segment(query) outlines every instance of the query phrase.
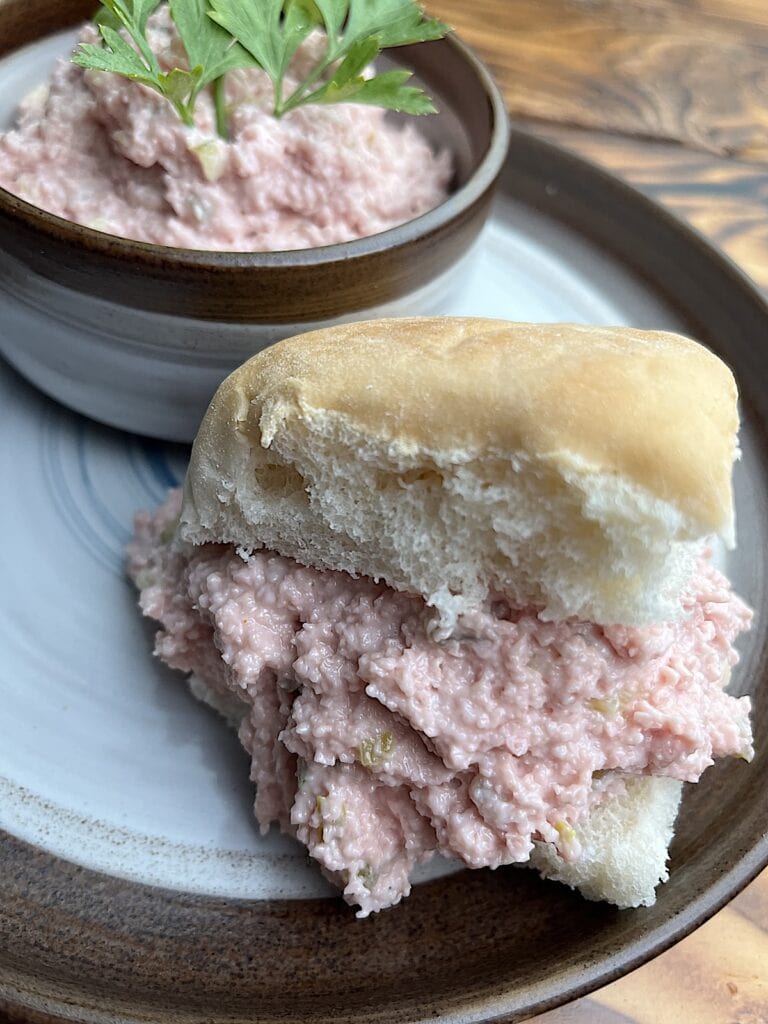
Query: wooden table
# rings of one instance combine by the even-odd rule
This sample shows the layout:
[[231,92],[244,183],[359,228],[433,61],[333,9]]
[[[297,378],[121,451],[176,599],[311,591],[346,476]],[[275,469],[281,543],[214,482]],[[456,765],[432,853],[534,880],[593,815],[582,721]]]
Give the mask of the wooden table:
[[[430,12],[446,19],[492,66],[503,89],[513,118],[532,130],[595,161],[661,202],[720,246],[768,293],[768,0],[428,0]],[[747,890],[688,939],[625,978],[569,1006],[535,1018],[541,1024],[768,1024],[768,869]]]

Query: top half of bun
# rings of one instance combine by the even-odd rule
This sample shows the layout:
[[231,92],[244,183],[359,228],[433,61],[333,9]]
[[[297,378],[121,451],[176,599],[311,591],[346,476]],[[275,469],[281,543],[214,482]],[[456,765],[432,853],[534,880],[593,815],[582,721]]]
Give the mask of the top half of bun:
[[704,347],[677,335],[620,328],[518,324],[470,317],[371,321],[332,327],[281,342],[252,358],[222,383],[199,430],[187,479],[181,533],[191,543],[219,540],[251,548],[268,547],[313,566],[381,578],[397,589],[422,593],[446,625],[496,591],[518,604],[539,606],[547,617],[577,616],[601,622],[650,623],[673,615],[701,541],[714,534],[733,541],[731,470],[737,447],[738,420],[735,383],[729,369]]

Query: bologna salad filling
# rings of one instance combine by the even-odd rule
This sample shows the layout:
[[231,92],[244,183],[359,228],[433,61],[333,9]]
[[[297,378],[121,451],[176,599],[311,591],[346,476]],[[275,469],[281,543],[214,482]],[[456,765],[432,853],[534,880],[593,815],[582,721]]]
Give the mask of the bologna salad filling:
[[299,839],[362,916],[394,904],[409,892],[412,868],[439,852],[475,868],[527,861],[535,841],[551,842],[566,861],[580,856],[579,827],[596,804],[622,792],[625,778],[650,774],[695,782],[716,757],[752,757],[749,698],[730,696],[723,690],[737,657],[733,641],[749,626],[751,614],[703,550],[676,621],[640,628],[540,619],[535,608],[512,608],[500,597],[460,619],[452,638],[441,642],[429,638],[430,609],[420,597],[341,572],[319,571],[270,551],[247,552],[228,545],[187,546],[173,539],[182,501],[177,490],[156,513],[139,515],[129,564],[144,613],[160,623],[155,652],[171,667],[193,675],[193,689],[230,716],[252,761],[256,816],[264,832],[273,824]]

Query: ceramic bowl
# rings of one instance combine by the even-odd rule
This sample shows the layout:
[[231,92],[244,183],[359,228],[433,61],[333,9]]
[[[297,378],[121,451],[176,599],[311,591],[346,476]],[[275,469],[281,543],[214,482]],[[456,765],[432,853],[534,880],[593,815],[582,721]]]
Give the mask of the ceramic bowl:
[[[225,375],[263,346],[302,330],[343,320],[439,312],[441,299],[461,281],[463,262],[483,224],[508,145],[508,124],[503,99],[484,65],[454,36],[444,40],[395,50],[397,61],[412,69],[442,111],[418,123],[433,145],[450,148],[455,158],[455,184],[448,199],[432,211],[391,230],[352,242],[304,250],[264,253],[209,252],[157,246],[119,238],[58,218],[0,189],[0,352],[29,380],[65,404],[106,424],[168,440],[191,441],[212,393]],[[93,13],[91,0],[0,0],[0,128],[9,128],[19,99],[45,78],[54,60],[70,51],[76,24]]]

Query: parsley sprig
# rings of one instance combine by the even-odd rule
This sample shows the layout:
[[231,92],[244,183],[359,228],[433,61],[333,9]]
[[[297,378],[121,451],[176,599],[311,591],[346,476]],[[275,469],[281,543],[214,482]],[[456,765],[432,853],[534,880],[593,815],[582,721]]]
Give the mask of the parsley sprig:
[[[257,67],[266,72],[273,84],[273,115],[278,117],[306,104],[363,103],[412,114],[434,113],[433,101],[420,89],[407,83],[412,73],[402,68],[367,76],[363,72],[384,49],[440,38],[450,30],[447,25],[426,15],[415,0],[169,0],[170,13],[187,56],[187,66],[163,70],[147,39],[147,22],[162,0],[103,0],[96,19],[103,45],[81,43],[72,60],[84,68],[116,73],[156,90],[172,104],[184,124],[193,126],[196,100],[203,89],[212,86],[219,134],[226,138],[226,115],[223,86],[225,73],[241,68]],[[286,96],[285,77],[294,55],[312,31],[319,28],[325,31],[326,43],[321,59]]]
[[200,92],[208,85],[213,85],[216,97],[217,123],[220,134],[226,135],[222,97],[224,73],[235,69],[253,66],[253,58],[231,36],[208,16],[208,0],[169,0],[170,11],[188,58],[188,68],[175,67],[164,73],[148,42],[146,34],[148,18],[160,6],[161,0],[102,0],[102,6],[95,19],[104,45],[82,43],[72,58],[75,63],[85,68],[113,72],[143,84],[157,91],[172,104],[185,125],[194,125],[194,108]]

